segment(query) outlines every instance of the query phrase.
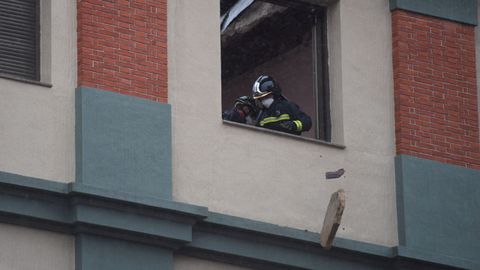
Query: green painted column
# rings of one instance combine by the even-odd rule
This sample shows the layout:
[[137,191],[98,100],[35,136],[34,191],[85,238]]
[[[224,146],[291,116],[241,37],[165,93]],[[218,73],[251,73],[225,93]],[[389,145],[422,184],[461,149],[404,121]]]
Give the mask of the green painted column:
[[480,217],[479,213],[480,201],[480,171],[405,155],[396,156],[396,183],[399,241],[398,254],[403,257],[418,259],[453,266],[470,269],[480,269]]
[[76,182],[84,185],[141,196],[146,196],[171,200],[172,181],[171,146],[171,112],[170,105],[96,89],[81,87],[76,91]]
[[[88,190],[99,190],[125,198],[136,198],[142,201],[162,199],[170,201],[172,196],[171,131],[171,112],[170,105],[96,89],[80,87],[76,93],[76,182],[73,187]],[[168,238],[171,234],[180,239],[168,240],[177,245],[181,242],[188,242],[191,236],[191,224],[181,224],[147,215],[140,215],[91,205],[88,200],[74,208],[77,235],[76,240],[76,270],[121,270],[134,269],[139,270],[172,269],[173,250],[151,244],[142,244],[143,237],[155,239],[151,235],[157,235]],[[96,224],[108,226],[109,230],[104,230]],[[104,236],[93,236],[99,234]],[[129,241],[123,239],[135,240]]]
[[154,246],[122,240],[83,234],[76,236],[76,270],[141,270],[173,270],[173,251]]

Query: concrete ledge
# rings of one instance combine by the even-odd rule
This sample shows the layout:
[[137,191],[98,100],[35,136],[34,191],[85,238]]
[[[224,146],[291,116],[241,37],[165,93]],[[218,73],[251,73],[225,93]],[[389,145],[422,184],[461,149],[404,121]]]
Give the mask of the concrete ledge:
[[393,258],[397,256],[397,251],[396,247],[389,247],[368,243],[347,239],[340,238],[336,237],[334,241],[333,246],[336,248],[372,255],[388,258]]
[[50,83],[49,83],[38,81],[27,79],[11,75],[2,73],[0,73],[0,79],[5,79],[19,82],[24,83],[41,86],[44,87],[51,88],[54,86]]
[[37,178],[24,176],[6,172],[0,172],[0,183],[6,185],[10,184],[11,185],[26,187],[45,191],[57,193],[66,193],[68,188],[67,184],[63,183],[45,180]]
[[154,209],[161,209],[164,211],[174,213],[180,215],[187,215],[200,220],[206,218],[208,214],[208,211],[206,207],[187,204],[164,199],[123,192],[108,190],[96,187],[85,185],[78,183],[70,183],[67,190],[69,194],[77,194],[84,195],[88,197],[96,197],[116,201],[121,204],[126,203],[132,205],[137,205],[145,207],[150,207]]
[[265,128],[244,124],[226,120],[222,120],[224,124],[236,127],[241,128],[249,129],[253,131],[260,132],[277,136],[289,138],[300,141],[302,141],[316,144],[339,149],[344,149],[347,147],[346,146],[329,142],[316,139],[309,138],[278,131],[273,130]]
[[182,254],[223,262],[227,261],[234,262],[238,265],[245,267],[250,267],[258,269],[371,269],[375,265],[381,264],[380,269],[389,269],[390,260],[384,258],[376,257],[365,254],[349,252],[343,250],[335,249],[328,251],[323,250],[319,245],[309,244],[298,241],[281,239],[253,233],[247,234],[240,231],[232,230],[228,231],[213,227],[203,226],[196,226],[194,230],[193,241],[179,250]]
[[388,247],[340,238],[335,239],[333,247],[330,251],[325,251],[319,244],[319,234],[315,233],[226,215],[210,212],[207,218],[194,226],[193,241],[181,248],[179,252],[186,255],[257,269],[386,269],[451,269],[450,267],[419,258],[402,256],[398,256],[397,247]]
[[114,191],[106,191],[99,188],[91,188],[76,184],[64,184],[6,173],[0,173],[0,219],[4,222],[45,229],[45,223],[56,223],[49,230],[73,233],[81,232],[112,237],[111,231],[114,236],[120,239],[127,239],[131,241],[144,242],[147,236],[152,239],[151,244],[168,247],[175,249],[181,245],[191,241],[192,225],[206,217],[207,209],[203,207],[195,206],[158,199],[149,198],[137,199],[134,195],[118,193]]
[[477,17],[477,0],[390,0],[390,8],[392,11],[398,9],[409,11],[453,21],[467,24],[476,25],[478,24]]
[[[302,230],[211,212],[204,207],[196,206],[110,190],[86,186],[79,183],[64,184],[6,173],[0,173],[0,222],[8,223],[77,235],[77,250],[82,251],[77,256],[78,269],[94,269],[92,265],[100,258],[81,245],[95,245],[98,241],[105,251],[121,243],[125,253],[130,245],[133,249],[148,250],[145,265],[155,265],[160,262],[150,255],[157,252],[166,256],[168,263],[168,250],[191,256],[258,269],[394,269],[399,262],[411,269],[424,269],[429,266],[438,269],[447,269],[437,264],[450,262],[433,258],[436,264],[432,264],[428,256],[420,257],[403,249],[401,254],[397,256],[396,247],[387,247],[339,238],[335,239],[333,248],[327,252],[319,245],[319,234]],[[411,264],[410,258],[424,261]],[[112,254],[111,260],[117,260],[116,254]],[[85,262],[91,266],[85,268]]]
[[261,233],[269,235],[274,236],[293,239],[312,243],[317,244],[319,243],[319,234],[315,233],[276,225],[233,216],[222,214],[217,213],[209,212],[208,217],[205,221],[206,223],[229,227],[257,233]]

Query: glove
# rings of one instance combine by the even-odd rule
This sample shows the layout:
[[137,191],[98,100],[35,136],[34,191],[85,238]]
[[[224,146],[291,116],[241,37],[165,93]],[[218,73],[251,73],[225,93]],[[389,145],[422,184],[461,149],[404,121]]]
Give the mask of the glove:
[[279,126],[289,131],[296,131],[297,129],[297,127],[293,121],[284,121],[280,123]]
[[222,114],[222,119],[235,122],[241,123],[245,123],[245,113],[242,111],[235,108],[234,109],[226,111]]
[[245,112],[241,109],[237,108],[235,108],[235,114],[240,118],[244,119],[246,116]]

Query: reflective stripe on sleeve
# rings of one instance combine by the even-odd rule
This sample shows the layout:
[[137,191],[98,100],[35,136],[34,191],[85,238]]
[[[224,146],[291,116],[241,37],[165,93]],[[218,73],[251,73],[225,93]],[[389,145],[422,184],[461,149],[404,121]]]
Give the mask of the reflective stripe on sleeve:
[[277,117],[270,117],[264,118],[264,119],[260,121],[260,126],[262,126],[262,127],[267,124],[282,121],[290,120],[290,116],[287,114],[283,114]]
[[292,122],[294,122],[297,128],[297,131],[302,131],[303,127],[303,125],[301,121],[299,120],[295,120]]

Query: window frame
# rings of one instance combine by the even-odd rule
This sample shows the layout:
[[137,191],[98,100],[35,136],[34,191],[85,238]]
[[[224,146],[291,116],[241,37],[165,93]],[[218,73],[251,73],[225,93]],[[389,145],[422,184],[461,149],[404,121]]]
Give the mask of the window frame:
[[36,25],[36,30],[35,28],[36,33],[35,37],[36,49],[35,47],[36,53],[36,72],[35,81],[41,81],[41,50],[40,46],[41,42],[41,22],[40,18],[41,8],[41,1],[37,0],[36,1],[35,13],[36,19],[35,17]]
[[[329,67],[328,62],[328,55],[327,8],[325,5],[315,4],[304,2],[298,2],[290,0],[255,0],[288,7],[297,8],[301,8],[311,12],[315,15],[314,26],[312,30],[312,43],[313,50],[312,54],[313,62],[313,68],[312,72],[313,76],[313,88],[315,99],[315,108],[316,114],[313,120],[316,121],[316,130],[314,130],[315,138],[312,140],[317,140],[331,143],[332,139],[332,135],[330,105]],[[223,87],[222,89],[222,96],[223,94]]]
[[321,140],[331,142],[331,128],[330,105],[329,69],[328,65],[327,18],[327,12],[326,8],[320,8],[316,12],[314,31],[313,36],[314,44],[313,46],[315,51],[313,55],[314,59],[314,80],[315,94],[317,95],[316,102],[317,120],[316,138]]
[[49,86],[48,84],[41,83],[41,51],[40,47],[41,39],[40,33],[41,29],[40,13],[41,7],[40,9],[41,3],[37,0],[31,1],[34,5],[32,13],[35,16],[34,21],[34,32],[33,43],[34,41],[33,52],[34,53],[33,60],[34,62],[32,66],[33,70],[33,77],[27,76],[23,76],[18,74],[14,74],[6,72],[0,72],[0,77],[2,78],[20,81],[28,83],[44,85]]

